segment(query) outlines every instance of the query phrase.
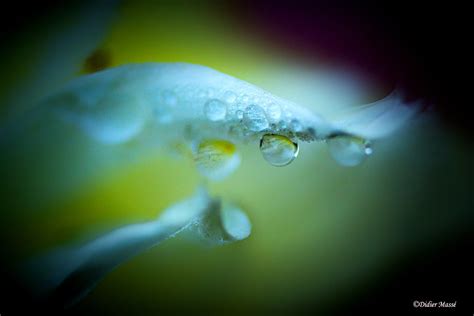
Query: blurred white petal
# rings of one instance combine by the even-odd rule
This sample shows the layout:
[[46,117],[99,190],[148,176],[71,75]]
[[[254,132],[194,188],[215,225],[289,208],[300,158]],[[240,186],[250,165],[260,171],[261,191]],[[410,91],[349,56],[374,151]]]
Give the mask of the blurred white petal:
[[102,236],[84,245],[68,247],[54,251],[31,263],[26,269],[27,281],[35,295],[41,300],[50,300],[55,304],[67,306],[74,304],[88,294],[105,275],[117,266],[134,256],[152,247],[186,229],[199,232],[199,238],[205,238],[213,244],[219,245],[226,242],[242,240],[248,237],[250,233],[250,223],[247,217],[241,210],[231,206],[222,207],[219,201],[210,198],[205,190],[200,189],[193,197],[173,205],[164,211],[158,219],[153,221],[125,226]]
[[400,128],[420,111],[422,105],[418,102],[414,102],[408,103],[404,101],[401,93],[397,89],[388,96],[376,102],[355,108],[348,113],[342,118],[334,122],[335,126],[346,133],[356,135],[370,139],[382,138],[388,136]]

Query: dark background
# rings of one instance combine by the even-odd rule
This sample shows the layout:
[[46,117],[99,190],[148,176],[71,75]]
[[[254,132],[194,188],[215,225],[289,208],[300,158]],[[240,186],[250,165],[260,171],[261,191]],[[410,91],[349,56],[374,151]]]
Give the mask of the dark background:
[[[328,62],[353,68],[370,76],[389,88],[397,83],[404,87],[410,98],[424,100],[426,108],[431,104],[446,126],[468,140],[471,129],[470,109],[472,102],[469,94],[472,80],[469,68],[472,56],[467,48],[472,42],[471,10],[452,2],[366,2],[348,3],[339,1],[328,3],[256,1],[249,2],[233,1],[225,5],[229,18],[238,20],[256,36],[274,42],[289,53],[311,60],[315,51]],[[377,314],[448,314],[454,311],[449,309],[415,309],[411,306],[414,300],[439,301],[457,301],[456,313],[468,315],[474,314],[473,286],[472,282],[474,235],[471,231],[454,236],[451,241],[433,248],[420,249],[408,257],[398,259],[398,264],[387,271],[385,278],[362,293],[355,293],[350,301],[338,302],[335,308],[326,312],[348,315],[373,312]],[[14,44],[18,34],[31,31],[30,26],[46,18],[52,12],[60,12],[65,4],[60,1],[43,1],[34,3],[14,2],[2,6],[0,23],[2,56]],[[28,301],[8,301],[13,305],[27,307]],[[301,306],[301,313],[311,312],[315,306]],[[15,297],[16,291],[10,288],[10,294]]]
[[403,1],[356,1],[352,2],[342,1],[315,2],[297,1],[251,1],[247,2],[235,1],[231,10],[250,29],[258,34],[280,44],[280,48],[311,61],[316,56],[325,58],[327,62],[340,66],[345,66],[367,75],[389,87],[397,84],[404,88],[409,98],[424,100],[426,106],[432,105],[446,122],[452,127],[466,132],[470,124],[466,111],[470,108],[465,86],[470,83],[468,67],[472,58],[468,51],[471,39],[469,10],[457,3],[437,2]]

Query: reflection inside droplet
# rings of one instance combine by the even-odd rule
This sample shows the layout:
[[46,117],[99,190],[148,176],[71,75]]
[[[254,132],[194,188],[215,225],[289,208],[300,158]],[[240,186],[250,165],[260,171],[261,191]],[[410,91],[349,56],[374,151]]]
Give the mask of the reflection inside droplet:
[[293,161],[297,157],[299,150],[298,144],[294,143],[288,138],[281,135],[267,134],[262,137],[260,144],[260,149],[263,156],[265,160],[269,163],[274,166],[283,166],[287,165]]
[[329,151],[334,160],[343,166],[354,166],[358,165],[364,161],[368,155],[371,155],[373,151],[370,142],[360,137],[352,135],[339,135],[331,137],[327,140]]
[[233,172],[240,164],[240,158],[234,144],[225,140],[207,140],[200,143],[194,158],[198,171],[204,176],[212,180],[222,180]]

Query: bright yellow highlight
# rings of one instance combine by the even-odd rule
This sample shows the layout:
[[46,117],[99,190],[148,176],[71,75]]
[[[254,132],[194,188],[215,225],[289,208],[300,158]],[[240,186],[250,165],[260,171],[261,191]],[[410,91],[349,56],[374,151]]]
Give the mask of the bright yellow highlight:
[[199,147],[199,150],[210,150],[217,153],[224,155],[231,155],[235,153],[236,149],[234,144],[230,142],[223,140],[209,140],[201,143]]
[[220,180],[226,177],[234,171],[240,165],[240,159],[236,152],[236,149],[234,144],[224,140],[208,140],[201,143],[198,148],[194,159],[198,170],[205,177],[215,180]]

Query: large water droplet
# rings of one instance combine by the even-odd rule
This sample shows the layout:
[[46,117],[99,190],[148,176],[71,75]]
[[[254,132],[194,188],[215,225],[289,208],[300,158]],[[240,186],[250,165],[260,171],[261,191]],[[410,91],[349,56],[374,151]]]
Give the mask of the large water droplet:
[[265,112],[260,106],[256,105],[249,105],[245,110],[243,118],[243,121],[246,126],[249,130],[257,132],[265,129],[268,128],[269,124],[266,117]]
[[356,136],[350,135],[339,135],[329,138],[327,141],[330,153],[333,159],[341,165],[346,166],[354,166],[358,165],[363,162],[368,155],[372,154],[373,151],[371,147],[370,142],[362,138]]
[[262,137],[260,144],[260,149],[263,156],[265,160],[274,166],[283,166],[287,165],[293,161],[297,157],[299,150],[298,144],[295,143],[286,137],[281,135],[267,134]]
[[212,121],[219,121],[224,119],[226,115],[227,109],[227,105],[223,102],[219,100],[215,99],[214,99],[207,102],[204,107],[204,112],[207,118]]

